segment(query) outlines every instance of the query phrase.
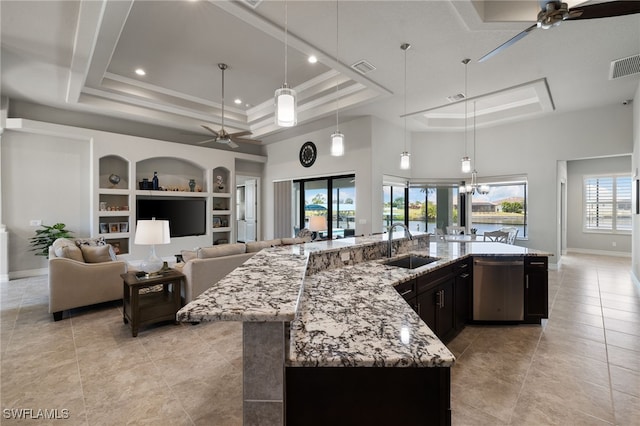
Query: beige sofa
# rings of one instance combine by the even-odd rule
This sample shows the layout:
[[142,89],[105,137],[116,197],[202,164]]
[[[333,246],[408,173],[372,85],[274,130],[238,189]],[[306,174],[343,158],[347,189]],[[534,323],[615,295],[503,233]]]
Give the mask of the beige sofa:
[[181,250],[183,263],[178,263],[174,268],[181,271],[185,276],[185,281],[182,294],[185,304],[190,302],[198,296],[262,249],[281,245],[298,244],[308,242],[309,238],[284,238],[254,242],[217,245],[190,250]]
[[49,249],[49,274],[48,278],[49,294],[49,312],[52,313],[55,321],[62,319],[63,311],[79,307],[115,300],[122,299],[123,295],[123,281],[119,274],[127,273],[127,262],[117,260],[110,245],[105,243],[103,238],[91,239],[69,239],[61,238],[56,240]]

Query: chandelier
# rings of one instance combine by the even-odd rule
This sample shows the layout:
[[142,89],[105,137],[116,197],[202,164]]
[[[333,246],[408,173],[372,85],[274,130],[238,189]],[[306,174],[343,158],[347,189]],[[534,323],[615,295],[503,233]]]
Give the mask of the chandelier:
[[489,185],[483,184],[478,184],[477,179],[477,171],[475,167],[477,162],[476,143],[476,103],[474,100],[473,107],[473,119],[474,117],[473,126],[473,144],[474,166],[473,170],[471,173],[471,181],[469,184],[463,185],[459,188],[460,193],[476,194],[485,195],[489,193],[490,189]]

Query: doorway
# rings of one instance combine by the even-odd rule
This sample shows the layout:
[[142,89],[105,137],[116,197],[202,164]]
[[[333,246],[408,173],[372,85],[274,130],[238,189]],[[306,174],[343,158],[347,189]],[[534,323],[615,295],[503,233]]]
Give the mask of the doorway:
[[257,241],[261,233],[259,217],[259,195],[260,177],[236,175],[236,206],[237,238],[237,242],[248,242]]

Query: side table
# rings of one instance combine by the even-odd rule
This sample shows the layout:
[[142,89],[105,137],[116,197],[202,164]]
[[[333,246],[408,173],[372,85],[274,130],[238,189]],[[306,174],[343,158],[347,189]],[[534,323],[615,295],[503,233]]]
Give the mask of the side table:
[[[123,281],[123,320],[125,324],[130,323],[133,337],[136,337],[140,326],[158,322],[173,320],[176,325],[176,313],[181,307],[181,287],[184,275],[176,270],[170,269],[161,274],[153,276],[146,276],[138,277],[135,272],[121,274]],[[155,286],[163,288],[156,291]]]

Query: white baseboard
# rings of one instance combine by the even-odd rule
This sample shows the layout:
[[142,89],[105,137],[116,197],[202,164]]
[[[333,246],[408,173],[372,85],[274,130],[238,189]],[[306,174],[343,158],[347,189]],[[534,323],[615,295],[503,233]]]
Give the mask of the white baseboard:
[[601,255],[621,257],[631,257],[631,252],[610,251],[604,250],[581,249],[579,248],[567,248],[567,253],[579,253],[586,254]]
[[42,268],[40,269],[35,269],[18,271],[10,272],[9,275],[9,280],[16,279],[38,276],[47,275],[48,273],[48,268]]

